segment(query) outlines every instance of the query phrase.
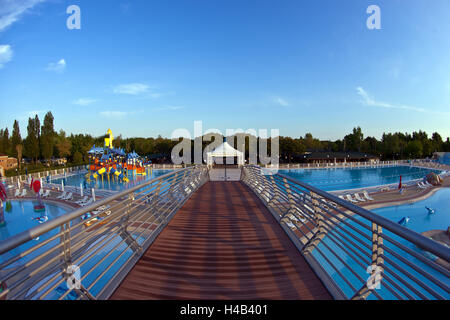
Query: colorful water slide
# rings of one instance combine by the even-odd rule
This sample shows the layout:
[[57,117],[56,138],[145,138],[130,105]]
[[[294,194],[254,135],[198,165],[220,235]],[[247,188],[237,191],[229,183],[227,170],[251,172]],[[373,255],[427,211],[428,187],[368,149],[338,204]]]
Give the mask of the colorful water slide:
[[92,180],[97,179],[99,175],[101,175],[106,172],[106,168],[103,167],[101,168],[92,174],[91,175],[87,174],[86,177],[88,181]]
[[114,168],[112,168],[111,167],[110,172],[113,174],[117,176],[117,177],[125,182],[129,182],[129,180],[123,173],[119,171]]

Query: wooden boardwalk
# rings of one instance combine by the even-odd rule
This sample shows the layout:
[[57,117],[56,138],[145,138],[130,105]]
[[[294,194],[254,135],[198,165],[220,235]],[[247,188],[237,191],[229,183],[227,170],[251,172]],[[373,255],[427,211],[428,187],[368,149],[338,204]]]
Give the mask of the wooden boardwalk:
[[197,191],[187,203],[183,206],[134,267],[111,297],[111,299],[331,299],[331,296],[270,213],[249,188],[240,182],[208,182]]

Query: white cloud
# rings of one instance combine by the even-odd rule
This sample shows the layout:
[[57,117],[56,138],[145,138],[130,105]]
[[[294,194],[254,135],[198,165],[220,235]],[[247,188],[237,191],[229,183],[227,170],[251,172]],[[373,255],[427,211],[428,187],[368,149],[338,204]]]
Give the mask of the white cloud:
[[163,106],[165,107],[160,107],[153,110],[157,111],[172,111],[177,110],[184,109],[184,106]]
[[114,87],[114,93],[122,94],[137,95],[145,93],[147,93],[149,89],[149,86],[141,83],[131,83],[129,84],[124,84]]
[[46,69],[48,71],[53,71],[59,73],[60,73],[64,71],[66,67],[66,63],[65,59],[60,59],[58,62],[54,63],[49,63],[49,64]]
[[74,101],[73,100],[73,104],[79,105],[82,106],[86,106],[96,102],[99,100],[88,98],[80,98]]
[[394,104],[385,102],[377,101],[371,97],[370,96],[363,88],[359,86],[359,87],[355,88],[357,89],[357,93],[364,99],[360,101],[363,105],[382,108],[393,109],[398,109],[407,110],[425,113],[434,114],[449,115],[449,113],[436,112],[429,110],[412,106],[405,105],[399,104]]
[[36,5],[46,0],[0,0],[0,32],[20,19],[23,14]]
[[282,106],[289,106],[290,104],[284,99],[280,97],[274,97],[273,100],[274,103],[279,105]]
[[13,50],[12,50],[10,45],[0,45],[0,69],[3,68],[4,64],[5,64],[12,60],[13,54]]
[[99,113],[101,114],[100,115],[107,118],[116,119],[122,119],[131,113],[127,112],[121,111],[103,111]]

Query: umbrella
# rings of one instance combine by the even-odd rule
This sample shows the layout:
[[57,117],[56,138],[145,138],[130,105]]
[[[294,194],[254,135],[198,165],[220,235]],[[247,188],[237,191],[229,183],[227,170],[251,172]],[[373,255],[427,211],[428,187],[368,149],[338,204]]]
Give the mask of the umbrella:
[[95,196],[95,192],[93,187],[92,190],[92,196],[94,203],[96,201]]
[[61,181],[62,189],[61,189],[64,193],[64,181]]
[[83,187],[81,182],[80,185],[80,196],[83,197]]

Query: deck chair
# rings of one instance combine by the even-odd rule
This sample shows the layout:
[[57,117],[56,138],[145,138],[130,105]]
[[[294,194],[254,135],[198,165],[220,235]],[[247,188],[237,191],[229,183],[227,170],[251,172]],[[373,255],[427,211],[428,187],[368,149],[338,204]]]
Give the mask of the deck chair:
[[350,194],[347,194],[346,197],[347,200],[353,203],[357,203],[358,201],[352,198]]
[[89,197],[88,196],[84,196],[83,198],[79,200],[74,202],[76,204],[81,205],[83,203],[87,202]]
[[94,198],[90,198],[87,202],[81,204],[81,206],[86,206],[92,204],[94,202],[93,199]]
[[20,197],[20,189],[16,189],[15,192],[14,197]]
[[363,198],[357,193],[355,193],[354,196],[355,199],[361,202],[364,202],[367,201]]
[[68,201],[73,199],[73,193],[71,192],[69,192],[65,198],[62,198],[62,200]]
[[27,190],[26,189],[22,189],[22,194],[21,192],[20,197],[25,197],[27,194]]
[[363,195],[365,199],[369,201],[373,201],[374,199],[371,197],[369,195],[367,191],[363,191]]
[[62,199],[66,197],[67,195],[68,194],[64,191],[61,195],[57,196],[56,199]]
[[50,190],[49,189],[44,192],[46,193],[43,193],[42,198],[48,198],[50,195]]

